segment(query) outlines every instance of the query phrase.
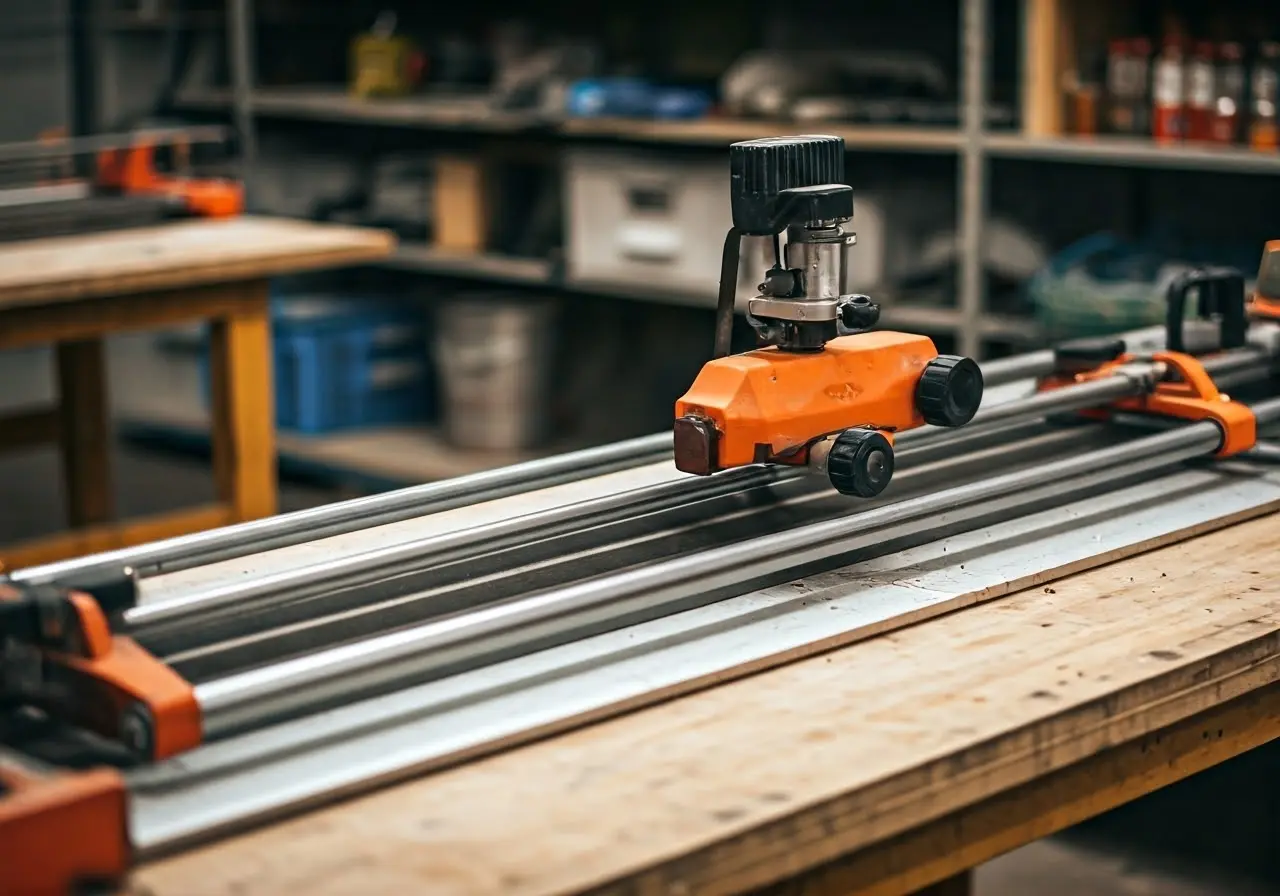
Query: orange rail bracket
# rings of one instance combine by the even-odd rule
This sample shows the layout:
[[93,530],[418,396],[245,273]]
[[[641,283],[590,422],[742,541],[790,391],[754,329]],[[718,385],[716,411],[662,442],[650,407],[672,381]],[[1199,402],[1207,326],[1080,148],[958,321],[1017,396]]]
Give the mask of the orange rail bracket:
[[[1257,441],[1257,422],[1252,410],[1219,390],[1202,363],[1193,356],[1179,352],[1164,351],[1152,354],[1148,360],[1165,367],[1165,376],[1152,384],[1152,388],[1146,394],[1117,400],[1103,408],[1092,408],[1079,412],[1084,416],[1104,419],[1118,411],[1165,417],[1195,422],[1209,420],[1216,422],[1224,435],[1215,456],[1221,458],[1237,455],[1254,447]],[[1117,375],[1117,368],[1141,360],[1131,355],[1123,354],[1090,370],[1047,377],[1040,384],[1040,390],[1045,391],[1066,385]]]
[[87,886],[114,887],[124,879],[133,860],[128,830],[126,786],[122,775],[114,769],[99,768],[81,772],[44,772],[10,753],[0,749],[0,893],[18,896],[59,896]]
[[112,633],[105,613],[94,598],[84,592],[0,582],[0,695],[12,703],[39,708],[57,720],[118,741],[141,759],[162,760],[198,746],[202,740],[202,715],[191,684],[129,637]]

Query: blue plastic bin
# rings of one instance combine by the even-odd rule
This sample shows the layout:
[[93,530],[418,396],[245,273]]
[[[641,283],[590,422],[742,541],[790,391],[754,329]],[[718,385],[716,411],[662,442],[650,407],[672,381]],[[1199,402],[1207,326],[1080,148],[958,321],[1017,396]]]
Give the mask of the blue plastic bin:
[[[279,428],[314,435],[362,427],[404,424],[430,420],[436,414],[433,369],[429,356],[430,337],[424,317],[411,309],[320,295],[272,298],[272,312],[276,423]],[[209,396],[207,352],[202,363],[205,394]]]

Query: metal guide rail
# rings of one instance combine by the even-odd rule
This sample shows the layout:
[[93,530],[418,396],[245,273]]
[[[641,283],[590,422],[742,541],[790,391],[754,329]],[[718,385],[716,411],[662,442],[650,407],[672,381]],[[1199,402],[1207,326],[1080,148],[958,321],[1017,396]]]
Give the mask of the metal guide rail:
[[56,138],[0,145],[0,240],[21,240],[147,225],[175,216],[230,217],[242,213],[244,204],[242,184],[230,178],[197,176],[193,172],[192,147],[227,143],[232,134],[227,128],[206,126],[146,128],[129,133]]
[[[982,365],[988,398],[969,424],[958,429],[924,426],[896,436],[898,471],[889,490],[871,501],[854,501],[827,488],[822,450],[801,467],[750,466],[699,479],[674,471],[668,434],[78,560],[12,572],[0,592],[1,691],[6,709],[0,739],[30,760],[63,757],[0,793],[0,876],[14,873],[20,886],[119,876],[131,861],[441,763],[662,693],[856,632],[869,623],[871,602],[843,613],[807,614],[779,584],[816,582],[839,569],[846,589],[866,563],[889,569],[905,551],[934,550],[981,532],[1013,557],[997,568],[977,565],[968,578],[1044,572],[1046,552],[1026,549],[1029,536],[1084,561],[1117,545],[1268,511],[1280,501],[1274,446],[1258,438],[1280,424],[1276,381],[1280,328],[1262,321],[1231,337],[1224,323],[1179,322],[1177,352],[1166,351],[1167,327]],[[18,797],[41,786],[53,795],[48,812],[83,813],[87,840],[104,837],[131,847],[91,856],[70,849],[34,870],[14,833],[31,822]],[[916,592],[909,607],[891,594],[875,603],[876,623],[929,611]],[[94,788],[72,786],[82,775],[55,767],[70,753],[99,769]],[[1213,459],[1232,466],[1232,477],[1183,464]],[[90,794],[106,809],[83,812]]]

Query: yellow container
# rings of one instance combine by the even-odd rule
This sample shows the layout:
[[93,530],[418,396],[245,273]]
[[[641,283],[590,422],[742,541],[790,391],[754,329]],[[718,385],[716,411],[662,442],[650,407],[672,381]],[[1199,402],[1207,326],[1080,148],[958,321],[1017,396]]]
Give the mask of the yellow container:
[[383,96],[402,96],[411,92],[414,87],[414,64],[417,48],[410,39],[398,35],[380,36],[372,34],[363,34],[356,38],[351,45],[350,64],[351,74],[350,89],[353,94],[360,97]]

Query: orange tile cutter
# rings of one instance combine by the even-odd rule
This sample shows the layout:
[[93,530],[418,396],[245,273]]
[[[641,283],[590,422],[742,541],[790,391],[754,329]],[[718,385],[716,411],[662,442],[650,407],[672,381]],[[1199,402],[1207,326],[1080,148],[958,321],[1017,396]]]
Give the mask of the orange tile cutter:
[[[1056,372],[1039,380],[1040,392],[1110,376],[1123,366],[1145,361],[1151,363],[1150,386],[1144,395],[1122,398],[1103,408],[1090,408],[1077,413],[1085,418],[1106,419],[1119,412],[1191,421],[1213,420],[1224,434],[1216,456],[1224,459],[1253,449],[1257,443],[1257,421],[1248,406],[1221,392],[1199,359],[1186,351],[1185,327],[1191,294],[1196,296],[1195,316],[1202,321],[1215,321],[1218,329],[1217,350],[1228,351],[1247,345],[1248,317],[1244,273],[1230,268],[1201,268],[1176,277],[1167,290],[1166,349],[1141,356],[1126,352],[1122,341],[1107,338],[1078,340],[1055,348]],[[1265,271],[1270,257],[1270,248],[1262,260]],[[1280,264],[1274,275],[1280,280]],[[1280,248],[1280,242],[1267,245]]]
[[[45,719],[108,739],[138,761],[166,759],[198,746],[203,738],[201,712],[191,685],[131,638],[112,633],[108,615],[132,605],[132,587],[99,590],[103,603],[86,592],[39,585],[22,585],[0,578],[0,711],[26,718]],[[104,762],[84,770],[46,768],[29,758],[0,749],[0,892],[35,896],[71,892],[74,886],[118,884],[133,862],[128,826],[126,781],[120,769]]]
[[[924,425],[960,427],[973,417],[982,401],[983,379],[973,359],[939,354],[928,336],[888,331],[868,332],[879,320],[879,307],[867,297],[847,290],[848,250],[856,238],[846,227],[854,216],[852,188],[843,184],[845,148],[842,138],[820,135],[770,138],[734,143],[730,148],[732,226],[724,243],[714,353],[675,408],[675,464],[680,471],[701,475],[753,464],[806,465],[813,449],[825,451],[828,479],[841,494],[870,498],[880,494],[892,479],[894,434]],[[763,347],[740,354],[730,355],[741,237],[751,235],[772,237],[775,260],[748,307],[748,319]],[[785,256],[779,237],[786,231]]]
[[[185,213],[193,216],[217,218],[233,217],[242,213],[244,206],[243,185],[235,181],[221,178],[195,178],[173,173],[162,173],[157,170],[156,159],[157,141],[142,134],[129,146],[108,149],[98,153],[96,160],[98,186],[130,195],[161,197],[175,204]],[[171,144],[178,159],[185,158],[189,146],[181,140],[176,140]]]
[[[226,128],[195,127],[143,130],[125,134],[76,137],[49,137],[26,143],[0,144],[0,171],[8,186],[0,192],[0,239],[28,239],[152,224],[173,216],[230,217],[244,212],[243,185],[233,179],[189,176],[191,146],[224,142],[228,136]],[[81,177],[74,176],[81,167],[72,161],[79,157],[90,163]]]
[[29,707],[59,721],[117,742],[140,760],[156,760],[171,757],[201,744],[202,736],[201,714],[192,685],[130,637],[112,632],[109,616],[133,605],[131,586],[90,593],[47,585],[20,584],[0,579],[0,700],[9,707]]
[[1273,240],[1265,244],[1254,291],[1250,297],[1247,311],[1252,319],[1274,321],[1280,324],[1280,240]]

